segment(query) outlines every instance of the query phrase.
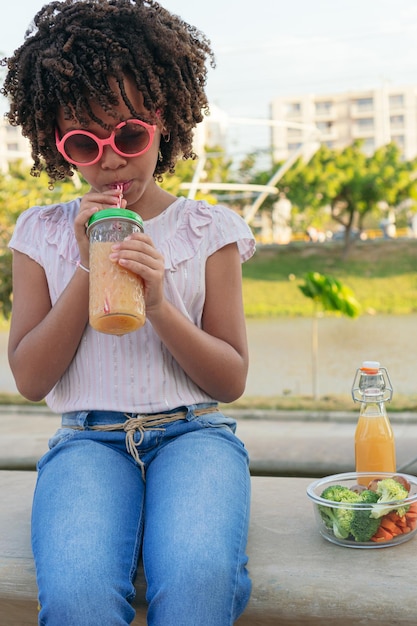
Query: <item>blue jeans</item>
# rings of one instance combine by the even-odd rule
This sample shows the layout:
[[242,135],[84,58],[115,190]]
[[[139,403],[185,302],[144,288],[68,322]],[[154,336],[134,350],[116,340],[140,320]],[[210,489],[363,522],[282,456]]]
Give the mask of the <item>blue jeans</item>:
[[[195,406],[185,407],[186,416],[153,430],[145,430],[138,451],[147,477],[144,482],[141,467],[127,451],[124,431],[105,432],[87,429],[92,425],[124,422],[127,418],[121,413],[101,412],[64,414],[62,427],[50,441],[50,449],[38,463],[38,477],[32,511],[32,543],[36,567],[40,607],[39,624],[51,626],[118,626],[130,624],[136,614],[131,604],[135,594],[134,583],[138,559],[142,557],[147,584],[148,624],[154,626],[231,626],[244,609],[249,598],[251,585],[246,568],[247,558],[245,554],[249,521],[250,481],[246,449],[234,433],[236,423],[219,412],[195,416]],[[70,426],[81,426],[85,430],[73,430]]]

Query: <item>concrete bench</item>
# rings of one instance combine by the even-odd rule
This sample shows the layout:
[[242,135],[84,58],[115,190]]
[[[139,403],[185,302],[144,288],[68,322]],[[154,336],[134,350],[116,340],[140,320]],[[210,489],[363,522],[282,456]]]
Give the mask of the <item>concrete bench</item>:
[[[258,476],[284,476],[301,477],[321,476],[354,470],[354,450],[353,441],[357,418],[356,414],[297,412],[283,412],[252,410],[238,410],[229,408],[227,414],[237,419],[237,434],[244,442],[249,452],[251,474]],[[54,415],[45,407],[0,407],[0,470],[35,470],[37,461],[47,449],[48,440],[60,424],[60,416]],[[415,443],[417,439],[417,416],[413,414],[395,414],[391,419],[396,438],[397,456],[397,468],[401,467],[417,456]],[[417,463],[415,460],[405,471],[412,473],[417,472]]]
[[[415,581],[417,577],[416,539],[392,548],[365,550],[348,549],[333,545],[321,538],[316,528],[311,504],[308,500],[305,491],[310,478],[252,477],[253,499],[248,550],[250,571],[253,583],[253,592],[247,609],[238,622],[238,626],[267,626],[308,624],[322,626],[373,624],[388,626],[401,624],[413,626],[417,623],[415,604]],[[30,545],[30,514],[32,495],[36,476],[34,472],[18,471],[0,471],[0,489],[2,505],[0,512],[0,622],[2,626],[35,626],[37,622],[36,583]],[[137,583],[136,618],[134,622],[136,626],[145,624],[144,579],[140,575]]]

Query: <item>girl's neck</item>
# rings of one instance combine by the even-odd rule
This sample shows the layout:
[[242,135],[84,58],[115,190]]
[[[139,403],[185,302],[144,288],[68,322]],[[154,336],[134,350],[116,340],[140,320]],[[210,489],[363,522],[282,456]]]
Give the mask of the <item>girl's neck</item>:
[[144,221],[151,219],[156,217],[168,208],[177,198],[172,194],[164,190],[156,184],[151,193],[145,195],[135,205],[131,206],[128,205],[127,208],[136,212],[141,216]]

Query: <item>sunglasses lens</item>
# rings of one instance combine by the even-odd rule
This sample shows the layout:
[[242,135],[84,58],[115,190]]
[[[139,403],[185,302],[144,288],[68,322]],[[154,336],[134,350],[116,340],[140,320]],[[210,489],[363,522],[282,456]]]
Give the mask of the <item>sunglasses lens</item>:
[[150,142],[150,135],[147,128],[137,123],[130,123],[128,122],[116,131],[114,139],[115,145],[119,151],[125,155],[136,155],[144,151],[148,146]]
[[98,155],[99,151],[99,147],[96,141],[92,138],[82,133],[75,133],[66,139],[64,143],[64,149],[67,156],[72,160],[81,164],[84,163],[88,163],[94,160]]

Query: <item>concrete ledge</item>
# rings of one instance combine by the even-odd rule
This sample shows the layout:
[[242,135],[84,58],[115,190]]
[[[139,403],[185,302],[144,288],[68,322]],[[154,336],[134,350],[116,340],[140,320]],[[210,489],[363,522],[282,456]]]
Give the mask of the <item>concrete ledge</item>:
[[[357,416],[353,414],[321,414],[296,412],[246,411],[229,410],[228,414],[238,419],[237,434],[244,442],[249,452],[251,474],[255,476],[272,476],[315,477],[354,470],[354,450],[353,441]],[[42,407],[0,407],[0,470],[35,470],[37,460],[46,452],[48,440],[60,425],[60,418]],[[417,473],[416,447],[417,435],[417,414],[394,414],[391,419],[396,439],[398,469],[412,461],[404,470],[410,473]]]
[[[357,550],[336,546],[322,539],[315,527],[312,505],[308,500],[305,491],[310,478],[287,478],[253,477],[252,481],[253,497],[249,543],[248,547],[250,571],[253,583],[253,593],[246,611],[237,622],[239,626],[265,626],[310,624],[317,626],[335,626],[369,624],[388,626],[393,624],[416,625],[415,582],[417,576],[416,539],[389,549]],[[2,505],[0,511],[0,613],[2,626],[35,626],[37,622],[36,584],[30,545],[30,514],[32,494],[36,477],[34,472],[0,471],[0,491],[2,495]],[[145,623],[144,580],[138,576],[135,626]]]

